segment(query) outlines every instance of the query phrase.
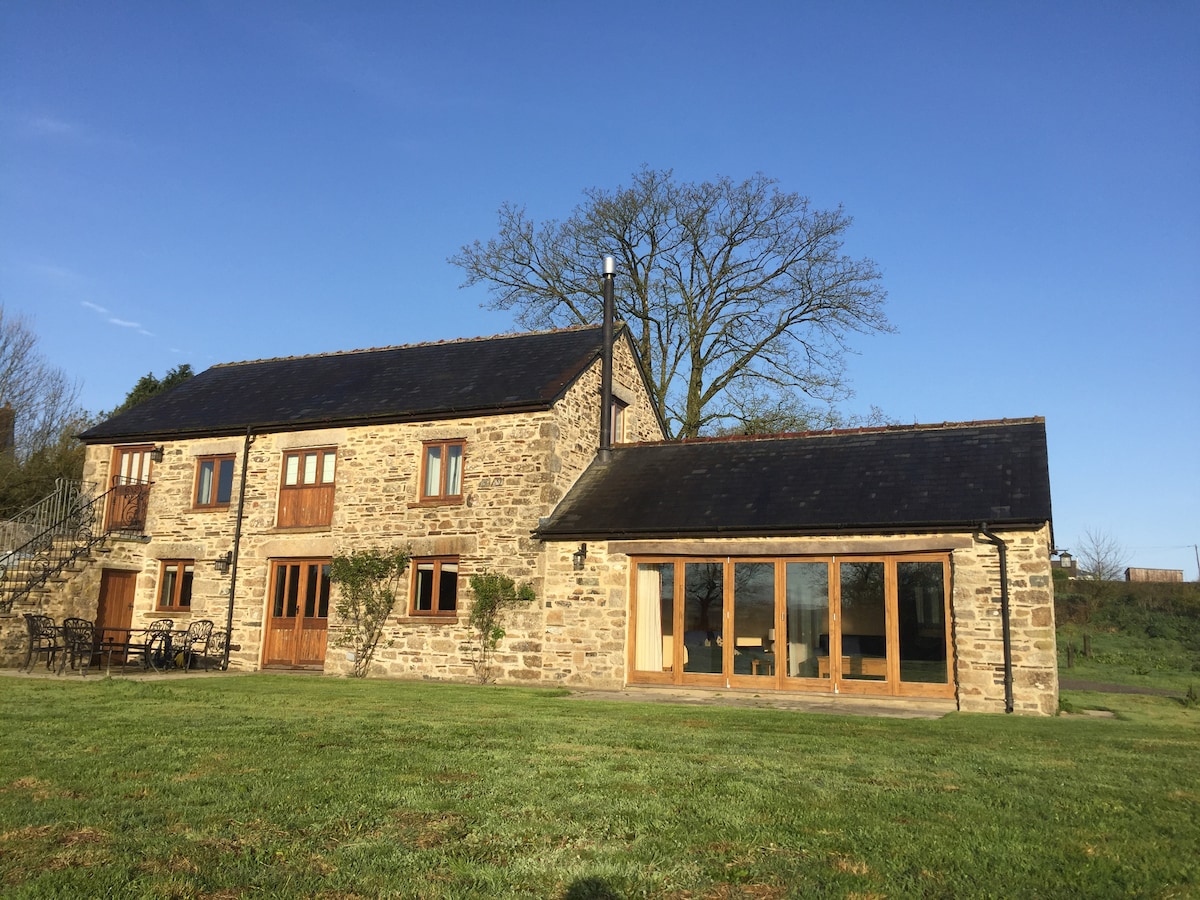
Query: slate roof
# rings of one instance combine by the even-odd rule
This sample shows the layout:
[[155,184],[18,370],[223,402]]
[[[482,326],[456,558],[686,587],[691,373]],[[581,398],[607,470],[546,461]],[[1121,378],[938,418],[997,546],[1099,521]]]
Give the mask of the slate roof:
[[256,432],[296,430],[337,425],[409,421],[548,408],[602,352],[602,329],[597,326],[536,333],[217,365],[181,384],[80,434],[85,444],[241,434],[251,425]]
[[1040,524],[1052,519],[1044,419],[1037,418],[991,422],[884,428],[748,439],[721,439],[615,447],[608,462],[594,462],[535,533],[541,538],[570,540],[783,535],[909,530],[930,531],[948,526]]

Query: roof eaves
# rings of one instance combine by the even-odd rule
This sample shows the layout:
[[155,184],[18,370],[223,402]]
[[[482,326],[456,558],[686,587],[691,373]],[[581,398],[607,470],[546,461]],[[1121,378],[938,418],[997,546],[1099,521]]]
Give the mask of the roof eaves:
[[[867,534],[924,534],[952,531],[975,530],[983,523],[980,519],[967,521],[959,520],[939,522],[911,523],[841,524],[837,525],[792,527],[780,526],[763,527],[749,526],[686,527],[673,529],[639,530],[629,529],[610,531],[599,529],[536,529],[531,533],[535,539],[545,541],[600,540],[662,540],[703,537],[724,538],[804,537]],[[1036,519],[1000,519],[990,518],[985,521],[990,526],[1005,528],[1040,528],[1046,522]]]
[[476,418],[481,416],[524,413],[548,410],[552,406],[551,402],[539,400],[498,406],[453,408],[399,415],[386,415],[258,422],[223,426],[216,428],[199,428],[171,430],[142,431],[86,437],[87,431],[76,436],[82,443],[90,445],[114,444],[148,440],[189,440],[243,435],[248,427],[256,434],[300,432],[330,428],[353,427],[421,422],[432,422],[455,418]]

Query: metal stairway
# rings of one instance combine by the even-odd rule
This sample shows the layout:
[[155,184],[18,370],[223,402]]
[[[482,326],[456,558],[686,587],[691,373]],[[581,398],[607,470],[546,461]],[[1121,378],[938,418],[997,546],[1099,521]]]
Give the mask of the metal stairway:
[[53,493],[10,520],[0,523],[0,614],[10,614],[14,605],[27,599],[78,560],[89,557],[95,548],[112,536],[139,536],[144,530],[150,484],[145,482],[120,482],[99,496],[93,496],[93,484],[59,478]]

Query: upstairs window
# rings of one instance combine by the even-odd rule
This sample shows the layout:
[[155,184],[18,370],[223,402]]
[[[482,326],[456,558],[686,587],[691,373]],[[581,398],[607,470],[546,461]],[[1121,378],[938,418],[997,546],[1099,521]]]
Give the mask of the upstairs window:
[[462,490],[463,461],[465,441],[460,439],[446,441],[430,442],[424,443],[421,483],[421,501],[452,502],[461,500]]
[[626,439],[626,414],[627,404],[615,398],[612,402],[610,412],[610,435],[612,443],[623,443]]
[[194,560],[176,560],[174,561],[163,561],[161,569],[157,610],[190,611],[194,574]]
[[282,480],[279,501],[278,526],[283,528],[329,526],[332,516],[336,462],[336,449],[331,448],[290,451],[284,454]]
[[415,616],[453,616],[457,612],[458,557],[417,559],[413,561],[413,586],[410,613]]
[[194,502],[195,508],[219,508],[230,505],[234,470],[234,456],[224,456],[202,457],[197,460],[196,488]]

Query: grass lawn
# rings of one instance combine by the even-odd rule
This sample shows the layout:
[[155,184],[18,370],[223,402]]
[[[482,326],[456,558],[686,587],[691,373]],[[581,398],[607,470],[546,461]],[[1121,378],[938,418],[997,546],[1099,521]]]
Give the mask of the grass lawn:
[[544,690],[258,675],[164,681],[4,678],[0,683],[0,892],[4,897],[675,897],[1200,897],[1200,711],[1160,697],[1117,697],[1119,717],[1042,719],[954,714],[942,720],[871,719],[756,709],[577,700]]

